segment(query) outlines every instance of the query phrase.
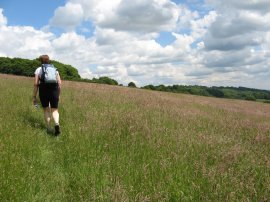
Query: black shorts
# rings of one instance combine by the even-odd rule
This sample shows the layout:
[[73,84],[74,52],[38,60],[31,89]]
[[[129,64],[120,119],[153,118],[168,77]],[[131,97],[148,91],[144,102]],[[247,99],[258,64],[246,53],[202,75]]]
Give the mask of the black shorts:
[[46,108],[50,106],[52,108],[58,108],[59,96],[59,91],[58,84],[40,84],[39,87],[39,97],[43,108]]

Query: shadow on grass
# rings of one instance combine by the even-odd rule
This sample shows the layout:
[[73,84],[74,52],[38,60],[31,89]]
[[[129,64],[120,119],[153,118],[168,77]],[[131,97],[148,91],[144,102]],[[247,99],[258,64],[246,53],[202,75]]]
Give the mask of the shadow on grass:
[[24,114],[22,118],[23,118],[24,123],[28,125],[34,129],[38,129],[45,130],[46,128],[45,124],[44,123],[42,119],[41,121],[41,119],[34,116],[30,114]]
[[24,123],[28,125],[32,128],[34,129],[38,129],[44,131],[47,135],[51,136],[55,136],[53,130],[49,131],[46,130],[46,126],[44,122],[43,123],[43,119],[41,119],[30,114],[25,114],[24,116],[23,114],[23,119]]
[[[20,118],[22,123],[26,126],[31,127],[33,130],[40,131],[43,133],[48,135],[49,136],[56,137],[53,129],[52,129],[48,131],[44,120],[43,117],[43,112],[44,111],[35,113],[37,112],[27,109],[29,110],[23,110],[18,113],[18,117]],[[40,113],[42,114],[39,114]]]
[[43,121],[43,119],[41,119],[32,115],[33,114],[25,114],[23,115],[22,115],[24,123],[28,125],[32,128],[34,129],[38,129],[43,131],[48,135],[54,137],[55,137],[54,131],[52,129],[49,131],[48,132],[45,124]]

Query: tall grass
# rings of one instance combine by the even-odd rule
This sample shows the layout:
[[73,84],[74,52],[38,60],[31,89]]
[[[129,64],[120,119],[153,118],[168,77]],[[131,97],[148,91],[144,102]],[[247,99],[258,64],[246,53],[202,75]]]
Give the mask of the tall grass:
[[163,93],[144,90],[85,83],[64,82],[60,106],[60,113],[62,133],[59,138],[46,134],[43,118],[42,109],[35,109],[31,103],[33,81],[28,78],[0,75],[0,157],[0,201],[188,201],[268,201],[270,196],[270,105],[261,103],[200,97],[187,95]]

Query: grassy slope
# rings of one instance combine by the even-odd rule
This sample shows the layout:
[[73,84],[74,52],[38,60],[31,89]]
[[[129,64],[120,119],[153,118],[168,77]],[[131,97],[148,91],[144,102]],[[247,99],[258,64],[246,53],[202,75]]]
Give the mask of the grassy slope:
[[37,110],[31,105],[31,100],[33,81],[28,78],[0,75],[0,153],[1,157],[0,170],[0,199],[4,200],[29,201],[38,201],[42,200],[55,201],[129,200],[136,201],[149,200],[153,201],[160,200],[182,201],[201,200],[222,201],[226,200],[263,201],[270,198],[270,105],[261,103],[211,98],[178,94],[173,94],[126,88],[84,83],[64,82],[60,111],[63,135],[59,138],[55,138],[45,133],[41,109]]

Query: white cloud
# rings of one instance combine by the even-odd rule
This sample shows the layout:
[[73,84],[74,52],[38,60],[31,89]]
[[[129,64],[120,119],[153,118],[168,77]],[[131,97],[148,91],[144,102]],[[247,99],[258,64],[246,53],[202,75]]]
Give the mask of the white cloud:
[[7,20],[5,16],[3,14],[3,10],[4,9],[0,8],[0,26],[6,25],[7,24]]
[[[209,68],[213,68],[215,72],[219,72],[219,75],[230,75],[238,73],[239,75],[238,83],[246,83],[247,86],[254,85],[260,85],[258,77],[262,77],[261,73],[268,74],[270,73],[269,64],[270,64],[269,57],[267,57],[267,53],[269,53],[268,39],[268,35],[270,28],[268,21],[270,18],[270,10],[265,8],[270,8],[270,2],[262,0],[245,0],[234,1],[230,0],[226,1],[209,0],[207,2],[212,4],[216,10],[217,14],[216,20],[212,24],[207,31],[207,33],[203,39],[203,48],[200,52],[202,64]],[[241,75],[247,75],[241,79]],[[229,80],[233,78],[228,77]]]
[[213,23],[215,22],[217,17],[217,13],[214,11],[210,11],[209,13],[201,18],[199,18],[195,20],[191,20],[190,22],[190,26],[192,31],[191,35],[196,39],[199,39],[204,36],[207,32],[207,31],[212,24]]
[[86,20],[90,20],[95,22],[96,24],[101,21],[105,19],[110,18],[114,11],[121,1],[122,0],[109,0],[111,1],[105,0],[90,0],[92,1],[86,0],[68,0],[68,2],[79,4],[82,6],[84,13],[84,17]]
[[57,27],[62,28],[68,31],[76,30],[74,29],[82,22],[84,14],[83,11],[82,7],[80,4],[68,3],[65,6],[57,8],[52,19],[50,20],[49,25],[52,27]]
[[[55,12],[55,16],[51,20],[50,24],[57,27],[66,28],[70,30],[80,24],[82,20],[92,21],[99,27],[122,31],[149,32],[170,31],[174,29],[178,20],[180,11],[185,10],[180,8],[169,0],[135,0],[131,3],[127,0],[94,0],[90,1],[84,0],[69,0],[67,4],[63,7],[58,8]],[[185,18],[186,14],[184,13],[181,17]]]
[[70,32],[68,33],[64,33],[59,37],[58,37],[51,41],[51,44],[53,48],[53,54],[55,57],[55,59],[59,60],[65,63],[70,64],[76,67],[80,71],[90,67],[93,64],[97,64],[96,62],[100,61],[102,59],[101,55],[98,55],[97,48],[94,40],[92,39],[86,39],[85,36],[79,35],[74,32]]
[[45,33],[34,29],[34,28],[30,27],[10,26],[0,26],[0,53],[2,53],[2,55],[13,57],[34,58],[38,57],[38,55],[45,53],[47,53],[52,54],[51,39],[53,38],[53,34],[49,33]]
[[270,1],[268,0],[236,0],[238,1],[232,0],[221,1],[219,0],[207,0],[205,1],[219,10],[224,10],[227,12],[228,12],[232,9],[241,11],[242,10],[247,10],[255,12],[264,13],[265,13],[269,12],[270,8]]
[[169,1],[165,0],[161,1],[153,0],[135,0],[131,3],[127,0],[122,0],[116,8],[114,14],[109,18],[104,18],[98,22],[98,25],[102,27],[111,28],[118,30],[132,31],[139,32],[137,31],[146,32],[170,31],[175,28],[177,20],[179,15],[178,8],[175,4]]
[[199,19],[199,15],[197,11],[191,11],[191,10],[186,7],[188,6],[183,5],[179,4],[181,5],[178,5],[178,13],[179,13],[177,25],[176,30],[181,31],[183,29],[190,29],[192,22],[193,22],[197,19]]

